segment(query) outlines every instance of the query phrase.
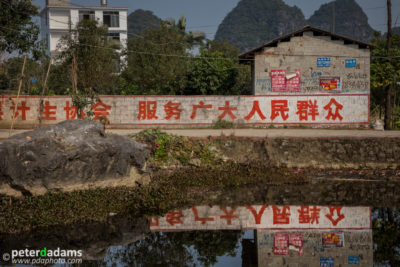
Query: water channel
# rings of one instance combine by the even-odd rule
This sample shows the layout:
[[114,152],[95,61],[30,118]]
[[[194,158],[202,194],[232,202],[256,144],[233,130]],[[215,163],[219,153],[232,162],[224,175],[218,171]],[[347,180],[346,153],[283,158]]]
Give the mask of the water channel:
[[[48,266],[400,266],[400,208],[375,208],[363,206],[332,206],[310,205],[303,206],[285,205],[206,206],[202,205],[190,208],[172,210],[168,213],[156,216],[148,216],[134,220],[128,220],[112,213],[108,222],[101,225],[74,226],[68,229],[55,229],[53,233],[46,236],[34,231],[23,237],[9,236],[0,241],[1,252],[23,248],[54,249],[58,247],[82,250],[82,264],[59,264]],[[0,266],[13,266],[2,260]],[[15,265],[19,266],[44,266],[42,265]]]

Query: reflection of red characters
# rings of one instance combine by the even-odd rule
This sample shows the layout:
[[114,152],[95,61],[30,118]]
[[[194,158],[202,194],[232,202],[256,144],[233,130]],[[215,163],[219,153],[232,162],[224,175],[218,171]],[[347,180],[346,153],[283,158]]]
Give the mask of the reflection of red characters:
[[173,226],[176,224],[181,224],[183,223],[181,218],[183,217],[183,214],[181,210],[177,211],[172,211],[167,213],[166,218],[166,222]]
[[195,221],[200,221],[202,225],[206,224],[207,221],[214,221],[214,218],[210,217],[199,217],[198,212],[196,207],[193,207],[192,210],[193,212],[195,217]]
[[288,103],[288,101],[286,100],[271,100],[271,120],[273,120],[280,115],[285,122],[287,120],[289,116],[286,112],[289,112]]
[[111,106],[107,105],[100,101],[101,102],[98,102],[90,108],[94,109],[93,110],[94,114],[94,120],[98,120],[100,116],[104,117],[106,119],[109,114],[109,110],[111,110]]
[[258,224],[262,223],[261,222],[261,219],[264,212],[267,207],[266,205],[263,205],[258,213],[256,211],[254,207],[250,206],[246,206],[247,209],[251,211],[255,219],[255,223]]
[[[21,115],[22,120],[26,120],[26,111],[29,111],[30,109],[30,107],[26,106],[26,101],[21,101],[21,102],[20,106],[19,104],[16,111],[13,117],[14,118],[18,117],[20,113],[19,112],[20,110],[22,114]],[[15,104],[13,100],[12,102],[12,106],[10,108],[12,112],[14,112],[15,106]]]
[[236,209],[237,208],[234,208],[229,211],[228,212],[228,208],[224,208],[224,209],[221,208],[221,209],[226,214],[219,217],[222,219],[226,219],[227,220],[227,224],[230,225],[231,225],[232,219],[237,218],[238,218],[238,216],[234,214],[234,213]]
[[192,120],[196,117],[197,113],[197,109],[211,109],[212,107],[212,105],[208,104],[210,105],[205,105],[203,101],[200,101],[198,105],[193,105],[192,113],[190,117]]
[[289,224],[290,216],[290,207],[288,206],[284,206],[283,205],[282,210],[275,206],[272,206],[273,212],[273,224]]
[[45,101],[45,106],[44,104],[42,114],[44,115],[43,120],[56,120],[56,116],[55,118],[57,106],[50,106],[50,102],[49,101]]
[[319,115],[317,102],[315,99],[313,103],[310,99],[309,101],[297,101],[297,108],[299,110],[295,113],[299,115],[299,119],[300,121],[304,120],[308,121],[308,116],[311,116],[313,121],[315,121],[316,116]]
[[150,222],[150,227],[154,227],[159,226],[159,218],[157,217],[150,217],[149,224]]
[[311,208],[308,206],[300,206],[302,207],[298,210],[299,214],[299,222],[300,224],[309,223],[313,224],[314,222],[317,224],[319,224],[319,219],[320,215],[319,214],[320,210],[319,208],[315,206]]
[[155,101],[139,101],[139,113],[137,117],[138,120],[147,120],[158,119],[157,115],[156,117],[157,106],[157,102]]
[[[333,97],[328,104],[323,108],[328,111],[328,115],[326,117],[327,120],[333,119],[331,120],[336,120],[337,117],[341,122],[343,118],[340,114],[339,111],[343,109],[343,105],[339,104]],[[333,110],[332,105],[334,105],[334,113]]]
[[[332,222],[333,226],[337,226],[338,223],[346,217],[341,213],[341,211],[342,207],[329,207],[329,209],[330,213],[325,215],[328,219]],[[335,210],[336,212],[336,216],[337,216],[335,220]]]
[[225,106],[223,107],[218,107],[218,110],[222,110],[224,112],[217,118],[222,119],[228,114],[231,118],[233,120],[237,118],[232,112],[237,110],[237,107],[231,107],[229,101],[225,101]]
[[260,107],[259,106],[259,102],[260,101],[256,100],[254,101],[253,102],[253,106],[251,111],[245,118],[245,120],[249,120],[255,115],[256,111],[257,113],[261,119],[261,120],[265,120],[266,118],[261,111]]
[[178,102],[176,103],[171,102],[173,101],[169,101],[168,103],[164,105],[164,110],[166,114],[166,115],[165,119],[168,120],[173,117],[174,117],[175,120],[179,120],[180,119],[180,115],[182,111],[182,109],[179,109],[179,106],[182,104]]

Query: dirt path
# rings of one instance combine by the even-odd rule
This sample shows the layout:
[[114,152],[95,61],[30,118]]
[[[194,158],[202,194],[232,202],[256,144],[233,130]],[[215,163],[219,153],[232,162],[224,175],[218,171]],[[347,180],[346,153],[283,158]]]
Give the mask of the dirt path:
[[[190,137],[202,137],[226,135],[230,135],[246,137],[270,137],[268,138],[280,137],[315,138],[349,138],[347,137],[356,138],[385,138],[392,137],[400,138],[400,131],[385,131],[363,130],[340,130],[318,129],[166,129],[162,131],[172,134]],[[108,129],[107,132],[123,135],[131,135],[141,131],[144,129]],[[8,138],[9,134],[9,129],[0,129],[0,140],[3,139]],[[16,134],[24,132],[29,130],[14,130],[12,134]]]

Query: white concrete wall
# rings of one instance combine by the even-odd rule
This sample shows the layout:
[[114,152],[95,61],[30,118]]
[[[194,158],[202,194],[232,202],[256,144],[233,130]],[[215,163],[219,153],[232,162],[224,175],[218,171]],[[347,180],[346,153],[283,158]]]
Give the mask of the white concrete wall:
[[[307,95],[280,95],[258,96],[100,96],[101,100],[108,107],[104,114],[108,117],[112,127],[155,127],[159,126],[168,127],[206,127],[214,124],[219,119],[230,121],[238,124],[249,125],[268,126],[272,124],[281,125],[310,125],[314,126],[325,125],[351,125],[356,126],[369,124],[369,96],[363,94]],[[28,127],[37,123],[38,117],[39,98],[35,96],[21,96],[19,107],[22,107],[22,102],[29,108],[24,119],[21,115],[16,118],[17,126]],[[56,96],[54,97],[46,97],[44,101],[49,101],[50,106],[54,106],[54,119],[42,121],[48,125],[68,119],[65,108],[68,102],[72,105],[69,96]],[[2,116],[0,118],[0,125],[7,125],[11,123],[11,108],[13,101],[7,95],[0,98]],[[177,104],[177,116],[168,118],[168,109]],[[194,117],[194,111],[201,101],[210,108],[198,108]],[[310,103],[314,106],[303,110],[301,104],[308,105]],[[232,114],[224,113],[224,109],[230,110]],[[256,110],[258,103],[259,111]]]
[[60,29],[67,30],[69,29],[70,17],[70,11],[68,10],[50,10],[49,13],[50,18],[49,20],[50,30],[58,30]]

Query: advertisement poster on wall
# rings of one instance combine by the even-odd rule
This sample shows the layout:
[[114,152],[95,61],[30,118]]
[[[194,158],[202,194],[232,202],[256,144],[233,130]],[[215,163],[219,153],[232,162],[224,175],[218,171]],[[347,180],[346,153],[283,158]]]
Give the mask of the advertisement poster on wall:
[[271,78],[271,91],[274,92],[282,92],[286,91],[286,70],[272,70],[270,74]]
[[320,77],[320,91],[323,92],[330,93],[334,93],[341,92],[341,84],[340,77]]

